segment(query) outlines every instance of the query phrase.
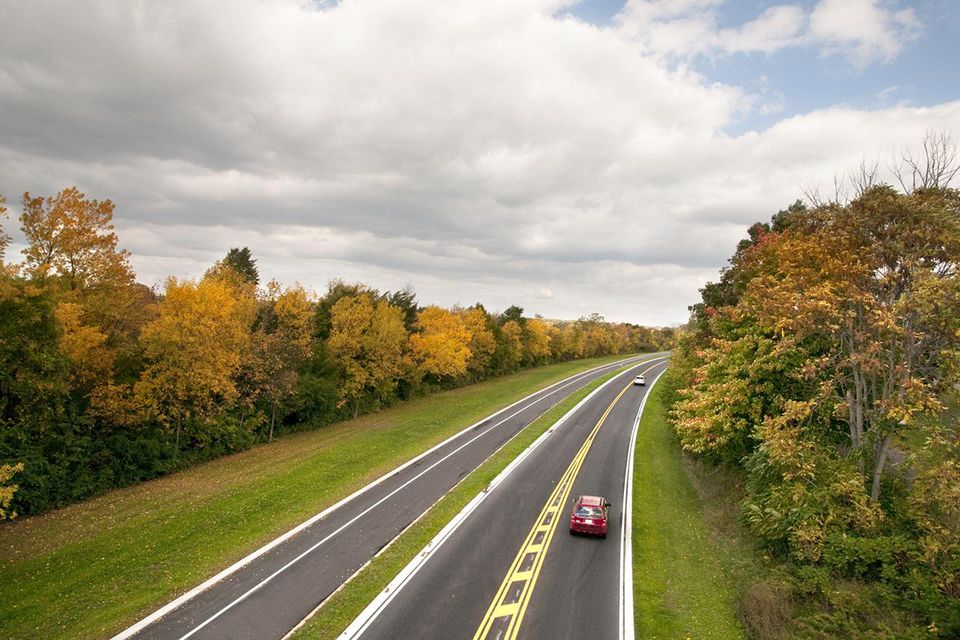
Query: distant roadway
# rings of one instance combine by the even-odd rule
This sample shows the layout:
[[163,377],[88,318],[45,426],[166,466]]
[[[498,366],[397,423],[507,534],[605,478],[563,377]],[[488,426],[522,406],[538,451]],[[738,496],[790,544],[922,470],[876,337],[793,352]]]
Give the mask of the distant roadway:
[[[114,640],[185,639],[279,640],[319,606],[331,594],[436,501],[527,425],[572,393],[624,364],[623,360],[577,374],[533,394],[470,427],[385,476],[115,636]],[[602,404],[619,383],[608,386],[578,412],[584,414],[562,429],[512,476],[512,490],[499,490],[498,499],[488,501],[455,541],[421,574],[425,581],[405,591],[363,638],[472,638],[475,630],[466,628],[480,621],[493,596],[538,511],[584,439],[588,423],[607,407]],[[635,414],[642,391],[640,387],[614,408],[589,452],[571,490],[606,494],[612,503],[609,540],[569,539],[561,523],[539,581],[568,591],[552,594],[538,587],[523,628],[554,629],[558,632],[526,637],[614,637],[607,634],[568,634],[564,625],[571,612],[582,610],[567,603],[576,590],[591,602],[607,600],[616,588],[613,556],[619,534],[621,478],[631,411]],[[579,624],[604,626],[610,621],[586,611]],[[629,360],[633,363],[663,361],[663,354],[649,354]],[[557,579],[573,569],[577,580]],[[624,380],[650,364],[617,377]]]
[[[625,474],[633,429],[644,395],[666,366],[662,359],[617,376],[538,446],[507,478],[496,486],[404,585],[389,595],[388,602],[369,607],[342,637],[381,640],[416,638],[420,640],[493,640],[562,638],[599,640],[633,638],[629,541],[624,534]],[[579,495],[601,495],[611,502],[607,539],[571,536],[568,529],[572,502]],[[645,371],[646,387],[632,386],[633,375]]]

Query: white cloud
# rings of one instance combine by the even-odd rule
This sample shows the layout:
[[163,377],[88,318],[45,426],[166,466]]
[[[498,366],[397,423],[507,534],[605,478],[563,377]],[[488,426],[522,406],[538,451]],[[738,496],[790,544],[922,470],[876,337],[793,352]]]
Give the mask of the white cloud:
[[906,44],[916,39],[920,32],[920,23],[912,9],[897,10],[884,8],[877,0],[821,0],[810,15],[810,37],[820,43],[825,53],[839,52],[860,67],[876,62],[888,62],[896,58]]
[[[573,318],[596,311],[608,318],[658,324],[682,321],[705,280],[715,276],[748,226],[796,200],[803,184],[826,183],[862,157],[918,140],[927,129],[960,129],[960,102],[927,109],[829,110],[788,119],[766,131],[733,138],[721,133],[753,99],[738,87],[715,84],[681,66],[666,65],[626,28],[599,29],[557,14],[568,3],[550,0],[492,0],[482,3],[448,0],[356,0],[314,11],[298,0],[181,1],[108,4],[7,3],[3,12],[11,25],[0,45],[0,189],[11,200],[24,190],[47,195],[74,183],[93,197],[114,199],[118,232],[142,281],[152,284],[167,275],[199,275],[231,246],[251,246],[264,275],[322,290],[334,276],[393,290],[412,282],[424,304],[482,303],[499,310],[514,303],[550,318]],[[789,7],[775,8],[724,37],[725,46],[762,50],[792,38]],[[658,19],[682,19],[691,7],[709,11],[717,2],[637,4]],[[778,109],[778,95],[761,96],[770,109]],[[679,25],[673,38],[692,42]]]
[[785,4],[768,7],[757,17],[736,28],[719,28],[718,10],[726,3],[722,0],[686,0],[679,2],[664,0],[628,0],[618,19],[618,28],[625,34],[641,43],[652,53],[680,59],[689,59],[699,55],[717,56],[738,53],[760,53],[771,54],[789,47],[815,47],[824,55],[841,55],[859,69],[876,62],[888,62],[897,57],[904,47],[919,36],[921,25],[913,9],[888,8],[878,0],[822,0],[808,13],[799,4]]

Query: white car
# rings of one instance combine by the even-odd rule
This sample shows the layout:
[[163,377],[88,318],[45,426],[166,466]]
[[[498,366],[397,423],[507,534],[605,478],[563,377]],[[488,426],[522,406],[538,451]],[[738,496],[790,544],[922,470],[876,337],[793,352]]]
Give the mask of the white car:
[[637,386],[645,386],[645,377],[642,375],[637,375],[634,379],[633,385]]

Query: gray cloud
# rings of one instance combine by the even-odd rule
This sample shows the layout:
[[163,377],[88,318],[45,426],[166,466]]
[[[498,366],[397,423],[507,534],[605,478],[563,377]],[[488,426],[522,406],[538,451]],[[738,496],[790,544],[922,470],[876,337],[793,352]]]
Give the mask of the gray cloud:
[[[265,275],[322,289],[333,276],[394,290],[411,282],[425,303],[483,303],[494,309],[516,304],[549,317],[572,318],[595,311],[615,320],[661,323],[683,322],[700,286],[723,266],[747,227],[797,199],[803,184],[829,183],[835,173],[869,155],[915,141],[929,128],[959,128],[960,102],[924,110],[901,107],[871,112],[831,109],[785,120],[766,131],[732,138],[719,133],[757,99],[738,87],[714,84],[686,69],[666,66],[620,27],[600,29],[563,16],[567,2],[552,0],[493,0],[487,2],[355,0],[320,9],[296,0],[179,1],[131,3],[1,2],[9,28],[0,44],[0,187],[12,202],[24,190],[47,195],[74,183],[93,197],[114,199],[121,243],[131,251],[141,281],[157,283],[166,275],[197,276],[231,246],[251,246]],[[766,32],[790,37],[781,11],[770,13],[739,36],[763,43]]]

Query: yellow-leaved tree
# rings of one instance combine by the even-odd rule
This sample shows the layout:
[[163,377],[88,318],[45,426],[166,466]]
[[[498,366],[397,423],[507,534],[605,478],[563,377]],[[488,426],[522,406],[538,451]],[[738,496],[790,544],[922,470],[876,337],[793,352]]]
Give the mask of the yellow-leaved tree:
[[13,477],[17,473],[23,470],[24,466],[22,462],[14,465],[0,465],[0,520],[7,519],[12,519],[16,516],[16,512],[9,509],[9,506],[14,494],[18,487],[14,484],[7,484]]
[[71,364],[70,379],[71,386],[89,391],[95,386],[110,383],[113,369],[113,353],[104,346],[108,337],[96,327],[83,323],[83,309],[78,303],[62,302],[56,306],[55,314],[60,332],[59,343],[60,351]]
[[512,319],[505,322],[501,327],[501,343],[502,355],[500,365],[504,372],[513,371],[519,366],[523,355],[522,328],[519,322]]
[[271,414],[268,441],[272,441],[278,409],[285,400],[295,393],[299,368],[312,352],[313,316],[314,310],[308,293],[300,284],[283,290],[275,280],[267,285],[267,307],[257,331],[253,334],[255,347],[253,351],[259,356],[259,364],[263,382],[261,394],[270,404]]
[[472,375],[478,378],[485,376],[489,371],[492,359],[497,347],[496,338],[492,329],[493,320],[482,306],[478,304],[461,312],[461,318],[464,326],[470,335],[469,347],[471,354],[467,367]]
[[539,318],[527,319],[523,329],[523,363],[528,366],[543,364],[550,360],[551,354],[549,328],[546,322]]
[[460,316],[438,306],[428,306],[419,312],[416,325],[420,332],[410,335],[410,346],[413,357],[421,373],[439,378],[455,378],[465,374],[471,354],[469,347],[471,336]]
[[362,292],[355,295],[347,295],[339,299],[330,312],[331,329],[328,344],[329,351],[340,368],[342,381],[338,391],[340,405],[352,403],[355,417],[358,413],[360,399],[367,394],[373,395],[378,402],[392,394],[407,365],[406,356],[408,337],[403,321],[403,311],[382,300],[377,300],[368,292]]
[[157,318],[144,328],[141,338],[148,364],[136,386],[136,395],[146,409],[163,423],[174,428],[178,447],[183,426],[198,418],[208,417],[216,408],[232,403],[236,397],[234,376],[241,362],[241,354],[249,339],[249,330],[233,289],[218,278],[207,278],[198,282],[171,278],[166,282],[165,294],[159,305]]

